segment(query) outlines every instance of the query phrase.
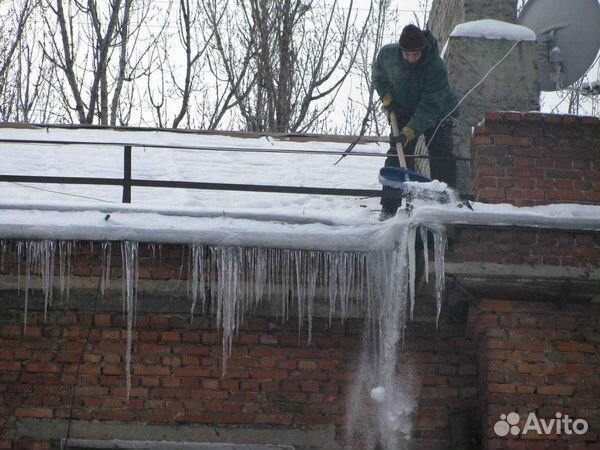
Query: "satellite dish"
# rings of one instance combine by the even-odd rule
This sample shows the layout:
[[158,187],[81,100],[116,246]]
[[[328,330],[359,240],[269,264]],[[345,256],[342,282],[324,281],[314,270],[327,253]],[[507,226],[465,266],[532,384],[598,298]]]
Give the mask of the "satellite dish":
[[538,50],[538,65],[540,86],[542,91],[556,91],[569,86],[583,76],[595,59],[600,47],[600,5],[598,0],[529,0],[525,5],[518,19],[519,24],[528,27],[536,33]]

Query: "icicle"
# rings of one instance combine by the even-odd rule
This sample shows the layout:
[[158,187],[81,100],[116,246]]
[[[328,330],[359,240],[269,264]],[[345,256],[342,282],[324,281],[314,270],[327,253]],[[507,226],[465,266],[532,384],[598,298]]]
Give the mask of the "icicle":
[[302,259],[300,255],[301,252],[296,249],[293,253],[294,257],[293,259],[295,269],[296,289],[297,313],[297,323],[298,341],[300,341],[300,333],[303,320],[304,309],[305,305],[304,288],[304,282],[303,278],[305,275],[305,271],[303,274],[304,267],[302,267]]
[[408,252],[408,269],[409,285],[410,307],[410,319],[412,320],[414,316],[415,289],[416,269],[415,243],[416,237],[416,231],[415,227],[411,224],[408,228],[406,238],[406,244]]
[[327,281],[328,289],[328,293],[330,309],[330,322],[333,315],[335,311],[337,295],[338,279],[338,270],[337,266],[339,262],[334,256],[334,254],[328,252],[326,255],[328,267],[328,277]]
[[434,248],[435,262],[434,260],[436,280],[435,286],[436,296],[436,330],[439,325],[439,319],[441,312],[443,293],[445,280],[444,269],[444,265],[445,253],[447,245],[447,238],[445,228],[441,225],[430,224],[432,225],[428,225],[429,230],[433,233],[434,239]]
[[422,226],[419,227],[421,239],[423,247],[424,265],[424,279],[429,281],[429,259],[428,236],[428,231],[426,227]]
[[125,241],[121,243],[121,251],[123,263],[122,270],[122,275],[125,287],[124,294],[124,301],[127,307],[127,337],[126,360],[126,378],[127,400],[129,399],[129,395],[131,388],[131,365],[132,337],[137,293],[138,273],[139,275],[138,264],[138,242]]
[[25,308],[24,326],[26,328],[30,286],[32,272],[39,271],[42,291],[44,295],[44,320],[46,320],[48,307],[52,304],[53,293],[54,267],[55,250],[56,246],[54,241],[45,240],[43,241],[27,241],[26,246],[26,280],[24,309]]
[[122,315],[124,319],[126,317],[127,303],[127,282],[126,263],[125,242],[121,242],[121,279],[122,301]]
[[40,266],[42,281],[42,290],[44,294],[44,321],[47,321],[47,314],[48,306],[52,306],[53,292],[54,270],[54,264],[55,250],[56,246],[54,241],[42,241],[40,244],[39,255],[40,253]]
[[4,270],[4,261],[5,253],[7,253],[8,246],[6,241],[2,240],[0,240],[0,255],[1,253],[0,260],[0,270]]
[[396,411],[396,405],[398,398],[398,387],[395,381],[398,355],[398,345],[400,337],[404,335],[404,329],[406,320],[408,279],[408,251],[411,241],[409,237],[409,227],[402,229],[402,234],[399,239],[399,246],[390,254],[381,255],[380,262],[380,268],[385,277],[386,281],[382,291],[383,295],[380,313],[380,320],[382,335],[380,346],[380,380],[379,385],[385,389],[386,394],[380,410],[380,431],[384,446],[391,449],[399,447],[395,424],[400,418]]
[[266,269],[268,259],[267,250],[260,248],[262,249],[258,249],[256,260],[256,265],[254,268],[254,278],[255,282],[254,289],[254,296],[255,308],[263,298],[267,281],[268,273]]
[[232,338],[236,328],[238,313],[238,303],[241,292],[239,287],[240,277],[240,271],[241,249],[237,248],[217,248],[218,270],[217,278],[219,287],[217,295],[217,323],[220,327],[222,331],[222,369],[224,374],[226,371],[226,361],[230,354],[231,348]]
[[[204,311],[206,301],[205,284],[205,280],[203,275],[204,271],[205,252],[204,247],[197,245],[193,245],[190,252],[191,258],[192,260],[190,265],[191,275],[191,297],[192,301],[190,323],[192,323],[199,292],[201,297],[202,309]],[[190,295],[188,289],[188,297]]]
[[104,298],[104,295],[109,286],[110,282],[111,263],[112,245],[111,241],[106,241],[102,243],[101,251],[102,257],[102,265],[100,285],[101,298]]
[[27,241],[26,246],[26,258],[25,262],[26,268],[25,292],[24,305],[24,330],[26,329],[27,323],[28,306],[29,294],[29,290],[32,267],[34,263],[34,243],[30,241]]
[[[179,288],[183,273],[184,266],[186,259],[186,253],[189,249],[187,248],[190,246],[182,246],[181,264],[180,265],[177,282],[175,289]],[[188,274],[188,284],[189,282],[189,272]],[[188,267],[188,273],[189,271],[189,265]],[[189,291],[188,289],[188,293],[189,295]]]
[[71,264],[72,242],[68,241],[59,241],[58,245],[59,253],[59,280],[61,300],[65,299],[65,292],[66,294],[66,300],[69,301],[70,288]]
[[336,255],[339,260],[337,280],[338,280],[339,286],[338,290],[340,299],[340,309],[342,321],[345,320],[348,315],[350,294],[354,275],[355,259],[355,253],[340,253]]
[[23,241],[19,241],[17,244],[17,295],[21,295],[21,260],[22,262],[24,256],[25,248]]

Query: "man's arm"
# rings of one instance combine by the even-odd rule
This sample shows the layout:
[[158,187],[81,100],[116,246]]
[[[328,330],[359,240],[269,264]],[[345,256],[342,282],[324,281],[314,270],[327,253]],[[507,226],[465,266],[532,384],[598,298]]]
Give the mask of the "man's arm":
[[387,73],[382,64],[382,51],[380,50],[375,61],[372,66],[372,84],[382,100],[384,96],[389,95],[389,79]]

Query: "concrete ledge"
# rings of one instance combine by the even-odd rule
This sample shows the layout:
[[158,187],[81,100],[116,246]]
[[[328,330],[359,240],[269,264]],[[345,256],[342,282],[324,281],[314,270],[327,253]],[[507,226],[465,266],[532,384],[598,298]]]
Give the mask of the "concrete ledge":
[[[294,446],[280,445],[263,445],[241,444],[215,443],[178,442],[172,441],[147,441],[125,440],[109,440],[77,439],[69,439],[68,444],[70,449],[92,449],[96,450],[111,449],[116,449],[131,450],[135,449],[154,450],[254,450],[294,450]],[[64,447],[65,440],[61,441]]]
[[561,303],[600,302],[600,269],[540,265],[534,266],[515,264],[505,264],[474,262],[461,263],[455,262],[445,262],[445,273],[465,288],[474,298],[483,298],[489,296],[491,291],[495,297],[517,300],[549,301]]
[[[192,301],[187,294],[187,280],[151,280],[141,279],[138,283],[138,302],[136,308],[138,313],[190,314]],[[56,276],[54,280],[54,292],[52,309],[86,310],[90,311],[94,309],[94,301],[99,281],[98,277],[82,277],[71,276],[69,297],[62,300],[58,289],[60,281]],[[20,282],[16,275],[0,275],[0,309],[15,308],[23,308],[25,277],[21,276]],[[255,308],[252,315],[257,316],[278,317],[281,313],[281,300],[284,295],[284,288],[280,285],[274,285],[270,294],[265,292],[264,297]],[[110,288],[106,290],[104,297],[98,300],[96,311],[109,312],[122,311],[123,305],[120,277],[110,280]],[[327,289],[319,286],[315,290],[313,318],[329,318],[330,308]],[[44,294],[41,289],[41,279],[37,276],[31,278],[29,305],[31,311],[43,309]],[[349,308],[343,318],[351,319],[364,317],[362,311],[356,306],[359,302],[357,293],[353,290],[349,291]],[[297,318],[297,308],[291,308],[288,314],[289,318]],[[335,319],[343,317],[339,308],[331,316]],[[196,308],[196,315],[201,314],[200,308]],[[20,284],[20,292],[17,291]]]
[[[71,427],[69,447],[76,447],[75,443],[83,440],[107,441],[111,440],[137,442],[142,438],[146,441],[168,441],[174,443],[195,443],[199,445],[205,445],[218,443],[232,445],[237,443],[237,447],[188,447],[193,450],[215,448],[221,450],[229,448],[234,449],[263,449],[265,445],[276,446],[275,448],[293,448],[297,450],[307,450],[313,448],[340,449],[335,440],[335,426],[315,427],[302,429],[282,428],[275,429],[243,427],[231,427],[200,425],[161,425],[131,422],[127,423],[96,421],[72,421]],[[69,420],[53,419],[21,419],[15,421],[10,439],[40,439],[61,440],[65,438]],[[164,448],[183,448],[180,445]],[[140,448],[158,448],[156,447],[136,447]],[[133,447],[116,447],[120,448],[135,448]]]
[[[566,280],[595,281],[600,282],[600,268],[584,268],[574,267],[541,265],[533,266],[521,264],[505,264],[478,262],[454,262],[446,261],[444,266],[446,275],[490,278],[508,278],[514,281],[523,280],[541,279],[548,280]],[[433,263],[430,263],[430,272],[435,269]]]

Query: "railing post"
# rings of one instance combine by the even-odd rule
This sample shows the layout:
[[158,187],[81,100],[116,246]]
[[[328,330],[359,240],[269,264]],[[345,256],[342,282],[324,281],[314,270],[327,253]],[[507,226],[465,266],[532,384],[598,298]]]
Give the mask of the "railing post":
[[124,167],[123,186],[123,190],[122,203],[131,203],[131,146],[127,145],[124,148]]

